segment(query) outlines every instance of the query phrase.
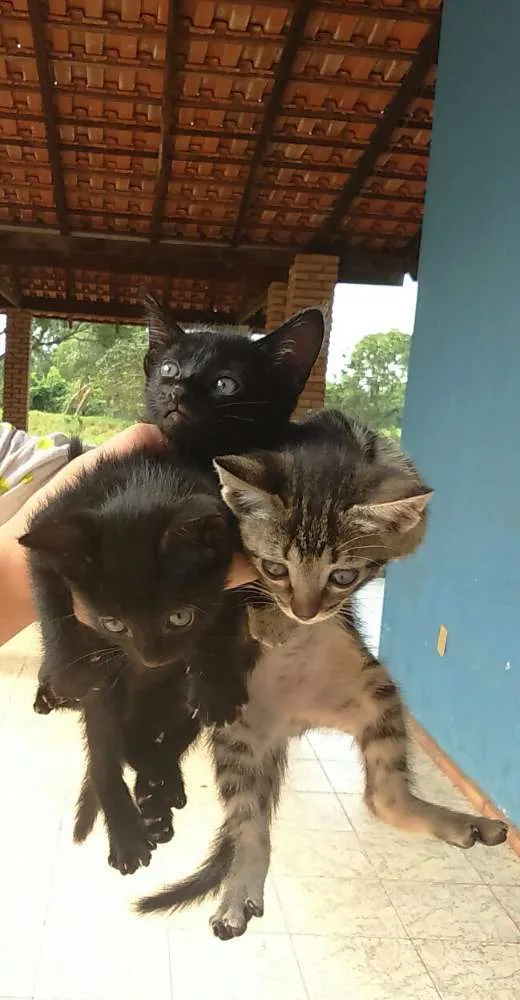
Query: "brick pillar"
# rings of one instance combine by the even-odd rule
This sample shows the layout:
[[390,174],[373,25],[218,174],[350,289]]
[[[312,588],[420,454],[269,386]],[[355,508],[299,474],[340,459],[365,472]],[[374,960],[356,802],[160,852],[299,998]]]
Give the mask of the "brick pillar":
[[28,396],[32,317],[30,312],[22,310],[11,310],[7,313],[6,336],[4,366],[3,421],[8,422],[21,429],[27,429],[28,411]]
[[325,379],[332,312],[332,304],[338,271],[338,257],[332,256],[303,254],[295,257],[289,276],[286,305],[286,318],[307,307],[316,306],[322,308],[325,318],[325,337],[323,349],[311,373],[294,414],[295,418],[301,416],[306,410],[323,407],[324,401]]
[[266,331],[271,332],[281,325],[286,317],[287,284],[281,282],[273,282],[268,286],[266,309]]

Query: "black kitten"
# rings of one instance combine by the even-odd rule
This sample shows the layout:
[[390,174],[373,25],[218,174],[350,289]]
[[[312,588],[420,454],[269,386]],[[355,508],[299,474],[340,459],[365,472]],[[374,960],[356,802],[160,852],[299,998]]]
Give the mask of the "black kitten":
[[323,315],[319,309],[309,309],[291,318],[275,331],[257,340],[231,332],[214,332],[202,329],[186,332],[151,297],[147,297],[146,305],[149,328],[149,349],[145,358],[146,388],[145,392],[148,416],[177,447],[202,459],[211,459],[224,452],[242,453],[258,447],[267,448],[278,446],[287,433],[288,422],[321,348],[324,331]]
[[[151,343],[145,361],[148,414],[170,439],[172,450],[167,460],[182,464],[188,476],[206,474],[219,492],[210,459],[222,452],[243,452],[257,446],[276,447],[292,432],[288,421],[320,349],[323,336],[323,316],[314,308],[294,317],[269,336],[256,341],[231,333],[215,333],[204,329],[187,333],[149,297],[147,307]],[[79,697],[87,696],[87,737],[94,704],[96,728],[89,741],[95,753],[97,773],[111,766],[109,754],[103,759],[101,735],[116,727],[116,720],[128,715],[127,699],[131,699],[133,715],[124,756],[130,763],[147,756],[163,762],[163,772],[157,764],[152,779],[137,764],[137,799],[148,822],[160,821],[165,840],[171,833],[166,820],[169,804],[180,804],[185,800],[177,757],[197,728],[188,712],[179,709],[167,725],[162,720],[167,700],[162,689],[153,685],[145,691],[120,680],[114,705],[110,704],[105,683],[100,694],[90,688],[98,686],[94,662],[87,659],[85,670],[73,642],[61,659]],[[245,695],[245,676],[254,659],[254,646],[248,636],[243,597],[227,593],[220,615],[199,652],[204,671],[192,672],[191,679],[198,692],[191,698],[200,704],[208,721],[232,720]],[[130,551],[137,592],[147,577],[147,553],[140,548],[132,553],[132,538],[129,534],[117,553],[111,549],[106,571],[113,586],[118,575],[126,573]],[[50,669],[43,663],[36,707],[44,711],[56,706],[56,698],[76,697],[56,674],[55,636],[49,635]],[[89,831],[93,811],[90,781],[83,790],[76,831],[79,840]],[[218,624],[223,627],[227,645],[228,669],[222,674]],[[177,778],[162,805],[158,800],[172,774]],[[43,610],[49,620],[64,612],[44,604]],[[170,734],[166,746],[156,739],[166,728]],[[155,481],[149,480],[150,498],[156,493]],[[150,536],[143,513],[144,541]],[[153,637],[157,622],[147,619]],[[101,661],[98,672],[105,677],[106,664]],[[126,589],[129,595],[134,582],[129,576]],[[137,755],[133,752],[138,737],[141,749]],[[128,858],[121,865],[130,871]],[[100,573],[100,585],[105,586],[104,576]]]
[[[253,645],[244,630],[242,610],[225,604],[223,590],[236,538],[212,477],[172,463],[167,451],[155,454],[143,451],[123,458],[103,458],[37,512],[20,543],[30,550],[31,570],[43,635],[44,657],[39,680],[60,699],[81,701],[87,738],[88,766],[78,809],[75,840],[83,840],[92,827],[98,808],[103,811],[110,841],[110,863],[126,874],[149,862],[151,846],[172,836],[170,809],[186,803],[179,759],[198,733],[202,719],[228,719],[218,699],[221,688],[227,691],[253,653]],[[136,809],[121,775],[125,762],[137,770],[136,796],[142,815]],[[243,689],[235,690],[232,701],[245,700]]]

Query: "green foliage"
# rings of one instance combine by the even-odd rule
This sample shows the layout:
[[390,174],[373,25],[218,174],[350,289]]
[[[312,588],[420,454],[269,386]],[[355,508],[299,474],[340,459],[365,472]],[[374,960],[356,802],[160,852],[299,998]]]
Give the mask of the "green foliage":
[[327,383],[325,400],[327,406],[338,408],[348,414],[355,415],[374,430],[386,433],[394,437],[399,437],[403,411],[411,337],[399,331],[393,330],[387,333],[379,333],[366,336],[356,346],[348,363],[337,382]]
[[128,422],[141,417],[143,405],[143,358],[147,344],[146,332],[141,328],[90,323],[68,324],[62,321],[38,319],[33,326],[31,372],[31,406],[42,411],[64,412],[75,418],[108,414]]
[[127,331],[126,336],[115,341],[96,362],[92,383],[93,398],[103,402],[104,412],[130,420],[135,420],[142,416],[143,408],[143,392],[144,382],[143,359],[147,345],[147,334],[142,328],[134,328]]
[[61,413],[40,412],[36,410],[29,410],[29,433],[39,436],[45,436],[51,433],[61,431],[69,436],[78,435],[87,443],[92,444],[102,443],[127,426],[132,422],[123,420],[104,417],[90,416],[76,417]]
[[30,406],[35,409],[50,412],[60,412],[69,394],[69,384],[55,366],[51,366],[45,374],[39,374],[35,371],[31,371],[29,392],[30,400]]

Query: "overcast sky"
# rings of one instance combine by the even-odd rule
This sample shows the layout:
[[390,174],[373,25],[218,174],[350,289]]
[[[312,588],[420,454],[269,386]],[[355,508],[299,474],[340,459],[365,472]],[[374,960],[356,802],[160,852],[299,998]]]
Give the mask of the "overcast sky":
[[342,369],[344,355],[348,358],[357,342],[368,334],[386,332],[392,329],[398,329],[405,333],[411,334],[413,330],[417,292],[417,283],[407,276],[402,287],[344,284],[336,286],[333,317],[328,364],[328,378],[337,378]]

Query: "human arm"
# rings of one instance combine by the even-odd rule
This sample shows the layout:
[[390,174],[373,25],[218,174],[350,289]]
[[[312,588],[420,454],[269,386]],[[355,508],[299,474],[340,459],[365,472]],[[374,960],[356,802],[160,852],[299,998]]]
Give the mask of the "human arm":
[[[24,534],[35,511],[57,491],[75,478],[81,470],[92,467],[102,455],[113,453],[124,454],[143,446],[159,445],[163,440],[161,433],[154,425],[142,423],[134,425],[117,434],[106,443],[76,458],[59,470],[49,482],[28,499],[18,511],[0,527],[0,646],[36,619],[36,613],[33,603],[28,564],[27,550],[18,544],[18,538]],[[228,583],[232,587],[238,587],[253,579],[250,568],[244,557],[236,555]]]

